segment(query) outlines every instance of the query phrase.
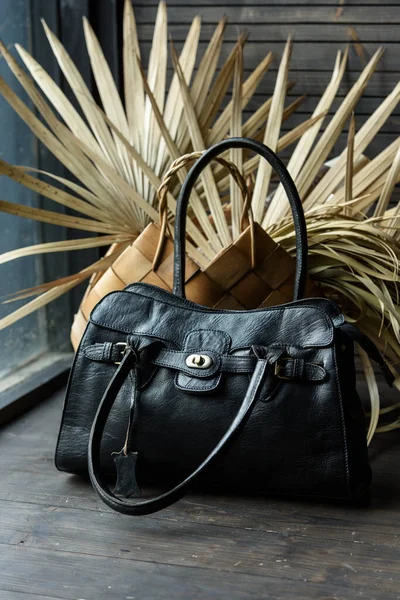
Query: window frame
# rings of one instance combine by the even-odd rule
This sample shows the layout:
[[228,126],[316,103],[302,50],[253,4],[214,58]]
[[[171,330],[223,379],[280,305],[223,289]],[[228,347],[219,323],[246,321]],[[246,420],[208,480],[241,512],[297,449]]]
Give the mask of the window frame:
[[[118,52],[121,33],[122,0],[105,0],[100,3],[93,0],[27,0],[29,5],[28,13],[29,17],[26,47],[61,88],[70,100],[74,102],[73,94],[61,73],[44,33],[41,22],[42,18],[62,42],[83,76],[89,88],[96,94],[83,34],[82,18],[87,16],[97,34],[118,86],[120,82],[120,59]],[[3,376],[0,382],[0,425],[8,422],[49,396],[66,383],[73,356],[69,335],[73,317],[81,301],[87,282],[85,282],[43,308],[43,321],[46,325],[46,349],[27,363],[13,368],[10,373]],[[77,272],[100,257],[100,249],[91,249],[81,252],[44,254],[39,257],[43,281],[49,281]],[[32,134],[32,141],[36,168],[64,177],[72,177],[58,161]],[[46,224],[32,222],[32,226],[39,228],[39,239],[43,242],[81,237],[80,232]],[[54,210],[54,202],[39,196],[37,206],[47,210]],[[68,213],[68,209],[57,205],[57,211]],[[14,113],[16,119],[20,118]]]

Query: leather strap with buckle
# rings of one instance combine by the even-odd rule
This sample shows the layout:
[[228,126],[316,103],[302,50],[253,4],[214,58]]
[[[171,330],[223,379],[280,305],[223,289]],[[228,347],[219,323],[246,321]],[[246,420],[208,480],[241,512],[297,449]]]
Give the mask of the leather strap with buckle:
[[278,379],[285,380],[308,381],[323,381],[326,376],[326,372],[323,366],[315,363],[309,363],[300,358],[284,357],[276,361],[274,367],[274,374]]
[[[187,367],[187,361],[188,353],[183,351],[172,351],[163,347],[150,361],[157,366],[162,366],[193,375],[194,373],[201,378],[207,378],[217,370],[224,372],[239,373],[247,372],[253,373],[256,363],[256,358],[252,356],[228,355],[220,355],[208,369],[200,370]],[[283,357],[274,362],[274,375],[281,380],[312,381],[323,381],[326,375],[323,365],[307,362],[299,358]],[[83,349],[85,356],[91,360],[112,363],[116,365],[120,364],[127,350],[128,346],[126,342],[119,342],[115,343],[107,342],[102,344],[94,344]]]

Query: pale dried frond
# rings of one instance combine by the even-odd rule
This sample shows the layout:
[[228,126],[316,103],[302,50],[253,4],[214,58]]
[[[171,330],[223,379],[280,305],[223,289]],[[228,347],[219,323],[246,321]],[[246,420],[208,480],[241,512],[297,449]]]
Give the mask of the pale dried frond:
[[[232,98],[232,112],[230,132],[230,137],[241,137],[242,133],[242,84],[243,62],[243,47],[239,45],[237,51],[234,74]],[[240,232],[240,225],[242,209],[242,201],[240,191],[235,183],[231,178],[230,190],[230,194],[232,221],[232,234],[234,239],[237,238]],[[243,153],[242,149],[237,149],[233,148],[230,152],[230,159],[238,168],[241,173],[243,170]]]
[[[91,92],[63,44],[44,22],[44,28],[51,50],[77,102],[70,102],[68,95],[23,47],[15,46],[23,67],[0,41],[0,53],[29,99],[25,101],[0,77],[0,93],[40,141],[68,171],[63,177],[24,165],[12,165],[0,160],[0,176],[7,177],[53,202],[53,211],[0,200],[0,212],[82,231],[82,239],[56,241],[9,250],[0,256],[0,264],[39,254],[73,251],[110,246],[106,255],[80,272],[13,293],[6,302],[26,298],[30,301],[0,321],[0,329],[7,327],[90,278],[89,289],[93,289],[105,272],[148,224],[159,219],[157,192],[166,170],[184,154],[194,155],[228,136],[252,137],[264,142],[279,153],[296,143],[288,165],[305,208],[309,240],[309,274],[325,295],[337,302],[348,320],[353,321],[379,346],[397,375],[400,363],[400,314],[399,310],[400,256],[400,203],[392,204],[395,187],[400,181],[400,147],[397,139],[368,159],[371,143],[400,101],[400,82],[356,132],[353,113],[384,51],[378,49],[332,116],[328,118],[345,73],[349,49],[337,54],[332,76],[313,113],[297,126],[281,134],[282,125],[299,107],[306,96],[285,100],[294,83],[287,81],[292,43],[289,37],[281,58],[273,95],[261,99],[259,107],[243,123],[243,112],[272,64],[273,56],[269,51],[245,80],[244,71],[246,32],[242,32],[219,65],[227,18],[220,19],[201,57],[198,52],[202,21],[197,15],[190,25],[179,56],[167,42],[167,10],[164,1],[159,3],[147,69],[142,68],[136,22],[131,0],[125,0],[123,16],[122,66],[124,95],[120,94],[98,40],[88,21],[84,20],[83,29],[91,69],[99,97]],[[243,199],[231,182],[226,164],[210,164],[194,187],[188,216],[186,248],[188,257],[203,269],[239,235]],[[295,256],[295,232],[284,190],[272,173],[268,164],[245,151],[234,149],[229,156],[249,182],[256,219],[290,255]],[[368,442],[376,431],[386,431],[400,427],[399,404],[381,409],[375,376],[366,355],[361,356],[371,401]],[[188,172],[184,165],[167,194],[168,207],[165,215],[172,237],[178,191]],[[349,118],[350,124],[346,148],[333,160],[331,153]],[[175,71],[167,90],[167,66],[170,53]],[[393,414],[392,422],[379,425],[380,414]],[[400,390],[400,375],[394,384]]]
[[[263,142],[275,152],[277,145],[280,131],[283,112],[292,46],[292,41],[290,37],[287,41],[278,72],[270,109],[264,135]],[[264,214],[266,198],[267,198],[272,169],[269,163],[263,160],[259,163],[253,195],[252,203],[255,220],[261,222]]]

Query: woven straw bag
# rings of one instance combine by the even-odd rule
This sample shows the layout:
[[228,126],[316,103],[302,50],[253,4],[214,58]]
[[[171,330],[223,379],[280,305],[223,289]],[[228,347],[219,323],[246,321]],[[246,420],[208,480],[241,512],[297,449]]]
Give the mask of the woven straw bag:
[[[186,298],[204,306],[235,310],[251,309],[287,303],[293,299],[295,260],[264,231],[252,218],[250,193],[246,182],[234,164],[218,156],[217,161],[227,168],[240,189],[243,199],[242,226],[247,225],[239,237],[230,245],[219,252],[203,271],[192,259],[186,257]],[[173,281],[173,244],[168,225],[167,195],[176,172],[198,158],[203,152],[193,152],[177,159],[166,173],[158,193],[160,216],[160,224],[150,223],[130,246],[124,250],[107,270],[92,277],[72,326],[71,333],[72,346],[76,350],[84,331],[92,309],[109,292],[125,289],[127,285],[136,282],[145,282],[171,291]],[[321,293],[309,278],[306,289],[306,296],[320,296]]]

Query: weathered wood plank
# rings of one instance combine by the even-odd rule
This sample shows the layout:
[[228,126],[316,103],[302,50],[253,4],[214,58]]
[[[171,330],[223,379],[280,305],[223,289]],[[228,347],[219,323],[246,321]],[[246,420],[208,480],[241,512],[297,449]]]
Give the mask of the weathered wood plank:
[[[296,44],[300,42],[341,44],[350,42],[352,39],[349,33],[349,26],[345,25],[339,21],[331,22],[323,25],[303,23],[295,27],[291,24],[271,24],[267,23],[254,22],[249,29],[249,43],[259,42],[266,44],[273,41],[281,42],[287,38],[290,34],[294,34],[294,40]],[[398,27],[390,22],[384,22],[378,27],[373,24],[354,24],[359,38],[363,44],[372,42],[385,45],[399,41]],[[175,22],[169,24],[169,33],[175,42],[183,42],[186,38],[190,25]],[[144,23],[140,26],[140,41],[151,41],[154,29],[154,23]],[[237,41],[238,25],[233,25],[228,22],[224,34],[224,43]],[[200,41],[208,41],[214,32],[217,20],[217,14],[214,24],[202,23]],[[247,23],[243,22],[241,26],[245,28]],[[172,6],[168,2],[168,8]],[[201,6],[198,11],[201,12]]]
[[[374,527],[374,534],[361,539],[356,530],[351,540],[341,539],[339,544],[333,543],[329,535],[330,525],[326,523],[325,536],[322,527],[318,535],[310,536],[306,530],[298,532],[294,519],[288,519],[286,532],[278,533],[275,524],[269,520],[257,529],[246,526],[234,528],[225,525],[223,516],[200,528],[197,520],[184,522],[173,519],[142,518],[135,519],[113,514],[47,507],[11,503],[1,508],[6,526],[0,528],[0,546],[32,548],[76,555],[100,555],[108,558],[175,566],[221,572],[287,579],[296,582],[317,577],[329,587],[336,586],[345,588],[349,585],[362,585],[367,575],[371,582],[377,577],[381,578],[382,593],[395,593],[400,576],[400,545],[396,534],[388,531],[382,533]],[[174,538],[179,538],[179,544],[167,543]],[[316,565],[315,558],[318,554],[321,558]]]
[[[374,97],[362,96],[356,106],[355,111],[356,115],[369,117],[381,104],[384,98]],[[295,114],[302,114],[308,119],[310,114],[316,109],[320,97],[312,95],[307,95],[297,110]],[[256,93],[250,101],[243,112],[243,119],[248,118],[265,100],[265,94]],[[344,100],[343,96],[337,96],[333,102],[328,113],[328,116],[335,114],[340,105]],[[286,106],[301,95],[296,92],[296,86],[287,94]],[[400,110],[399,106],[393,111],[392,116],[395,115],[397,120]]]
[[[400,11],[398,6],[390,6],[383,4],[366,10],[364,6],[355,6],[347,3],[339,18],[336,17],[337,5],[324,6],[318,5],[313,6],[296,4],[260,6],[256,4],[250,5],[234,5],[230,3],[210,5],[205,5],[186,2],[184,11],[181,4],[168,5],[168,19],[170,23],[188,24],[197,13],[202,16],[204,23],[214,23],[224,14],[228,17],[229,22],[241,25],[265,22],[269,24],[287,23],[293,25],[316,23],[322,24],[336,22],[349,25],[360,24],[371,24],[400,23]],[[156,6],[141,6],[134,4],[136,18],[139,24],[154,23],[157,10]]]
[[[61,413],[61,393],[58,400],[43,404],[5,429],[0,441],[0,471],[2,475],[2,485],[0,489],[0,499],[82,509],[89,510],[108,510],[93,492],[90,483],[84,479],[57,472],[53,464],[53,454]],[[243,526],[243,515],[257,522],[256,515],[268,520],[269,511],[273,511],[271,518],[280,523],[285,514],[296,514],[296,522],[304,515],[302,522],[304,526],[318,514],[329,518],[332,514],[332,506],[312,503],[298,503],[289,499],[283,500],[258,498],[241,500],[236,497],[210,496],[206,494],[197,494],[185,501],[185,509],[184,514],[179,508],[180,518],[186,519],[190,513],[197,519],[202,515],[208,520],[210,504],[219,507],[230,526],[237,524]],[[385,517],[381,507],[382,491],[391,486],[393,490],[392,506],[398,506],[400,502],[400,494],[395,492],[400,486],[400,467],[395,453],[399,453],[396,434],[392,436],[376,436],[372,450],[373,466],[376,477],[376,501],[373,512],[356,510],[338,506],[333,509],[341,527],[346,518],[350,515],[360,527]],[[384,402],[390,401],[391,390],[382,389]],[[365,395],[365,385],[359,387]],[[391,476],[386,478],[381,474],[387,473]],[[164,512],[157,516],[163,519]],[[307,511],[302,507],[307,504]],[[172,507],[169,511],[178,510]]]
[[[294,4],[293,0],[286,3],[281,0],[229,0],[229,5],[247,5],[260,7],[277,6],[286,8],[287,5]],[[351,0],[351,5],[356,6],[374,7],[391,6],[400,6],[399,0],[369,0]],[[296,0],[296,6],[306,6],[312,8],[316,6],[328,6],[337,9],[338,5],[338,0]],[[192,0],[192,4],[199,6],[210,6],[222,8],[227,6],[220,1],[216,2],[213,0]],[[133,0],[134,7],[143,6],[158,6],[158,0]],[[178,7],[187,6],[189,0],[173,0],[167,5]],[[347,4],[343,3],[343,9],[347,9]]]
[[[44,596],[52,594],[65,599],[103,600],[111,598],[115,600],[133,600],[143,598],[147,600],[201,600],[211,598],[215,600],[244,600],[255,599],[292,600],[294,592],[297,600],[309,600],[325,598],[329,591],[324,581],[316,576],[310,581],[305,577],[295,583],[280,576],[274,577],[265,577],[187,567],[184,560],[179,567],[135,561],[123,558],[118,560],[105,557],[29,548],[21,545],[13,548],[3,548],[2,569],[0,576],[0,586],[5,590],[26,592]],[[353,586],[349,583],[345,589],[335,585],[335,597],[340,599],[349,598],[348,594]],[[175,535],[167,541],[167,545],[178,544],[180,539]],[[351,590],[352,598],[361,597],[362,590]],[[379,579],[371,585],[373,595],[379,588]],[[384,600],[395,600],[397,594],[388,592]],[[318,564],[318,555],[313,558]],[[275,561],[281,560],[278,555]],[[371,598],[379,598],[375,594]],[[210,555],[213,549],[209,548]]]
[[[329,69],[334,64],[338,50],[345,50],[344,44],[328,43],[323,42],[313,43],[295,41],[291,58],[289,79],[293,71],[310,69],[315,70]],[[285,43],[285,37],[280,41],[248,42],[244,49],[244,64],[255,66],[264,59],[268,52],[272,52],[276,56],[275,65],[279,64],[279,60],[282,55]],[[396,51],[388,52],[384,54],[375,72],[382,72],[388,70],[396,70],[399,66],[399,60]],[[140,40],[140,45],[143,64],[147,66],[152,42]],[[361,70],[360,58],[352,51],[349,55],[348,70]],[[372,43],[363,44],[367,57],[372,56],[377,50],[380,44]],[[220,57],[221,62],[225,60],[230,53],[233,43],[223,44]],[[199,42],[198,62],[207,47],[207,42]],[[182,50],[183,42],[177,42],[175,45],[178,52]]]
[[[384,513],[388,500],[388,489],[391,493],[391,507],[398,510],[400,506],[400,477],[397,457],[398,449],[396,444],[392,449],[388,447],[377,457],[373,455],[374,487],[374,502],[370,511],[361,511],[344,506],[319,503],[299,503],[292,499],[260,498],[212,495],[196,492],[178,505],[158,514],[155,518],[173,518],[181,520],[194,519],[204,522],[214,522],[218,515],[223,515],[224,523],[232,527],[248,526],[257,528],[257,523],[272,519],[280,531],[284,531],[286,517],[293,516],[297,525],[307,528],[314,523],[314,519],[320,518],[322,530],[334,515],[338,525],[338,530],[331,529],[330,534],[334,539],[343,535],[353,526],[365,534],[371,524],[382,527],[382,531],[392,526],[392,515]],[[7,452],[0,464],[2,475],[2,485],[0,491],[0,501],[9,501],[75,509],[112,512],[97,498],[88,480],[55,471],[53,463],[53,446],[38,449],[39,441],[29,437],[32,450],[28,457],[27,451],[20,451],[16,443],[12,444],[8,440],[8,447],[14,450]],[[348,526],[344,525],[348,519]]]
[[[372,453],[375,476],[373,505],[367,510],[336,504],[273,498],[192,494],[177,504],[158,514],[136,519],[118,515],[103,505],[87,480],[56,472],[53,463],[53,453],[61,414],[62,392],[57,398],[44,403],[3,430],[0,442],[0,471],[3,477],[0,492],[0,586],[4,599],[17,600],[43,598],[123,599],[139,597],[169,600],[172,596],[178,600],[268,598],[281,599],[346,598],[366,597],[377,599],[394,600],[398,594],[400,547],[397,528],[393,526],[400,504],[400,453],[396,435],[377,438]],[[7,596],[8,589],[18,596]],[[365,386],[361,386],[361,393],[365,396]]]
[[[381,135],[400,133],[400,113],[397,111],[392,114],[379,130]],[[297,111],[287,119],[282,125],[281,130],[284,132],[290,130],[299,125],[309,118],[309,114],[304,112]],[[357,110],[355,114],[356,118],[356,131],[358,131],[371,115],[359,114]],[[335,112],[329,112],[321,127],[321,133],[325,130],[334,113]],[[248,118],[252,113],[246,111],[244,114],[244,119]],[[343,133],[347,133],[348,129],[348,124],[344,124]]]
[[[331,78],[333,64],[326,64],[327,70],[314,70],[308,69],[295,71],[291,69],[289,77],[290,81],[296,84],[291,90],[290,95],[295,95],[308,94],[311,96],[321,96],[325,90]],[[378,71],[373,75],[364,92],[365,97],[373,97],[382,98],[388,95],[393,89],[398,82],[400,78],[398,71]],[[271,68],[260,83],[257,89],[257,93],[261,95],[270,96],[274,89],[276,74],[276,68],[272,67]],[[353,70],[346,73],[338,92],[339,97],[346,95],[351,87],[356,81],[360,75],[360,71]],[[246,79],[253,70],[245,65],[244,72]],[[170,68],[168,71],[169,78],[173,74]]]
[[0,600],[59,600],[61,596],[53,596],[40,594],[40,595],[28,592],[19,592],[8,590],[0,590]]

